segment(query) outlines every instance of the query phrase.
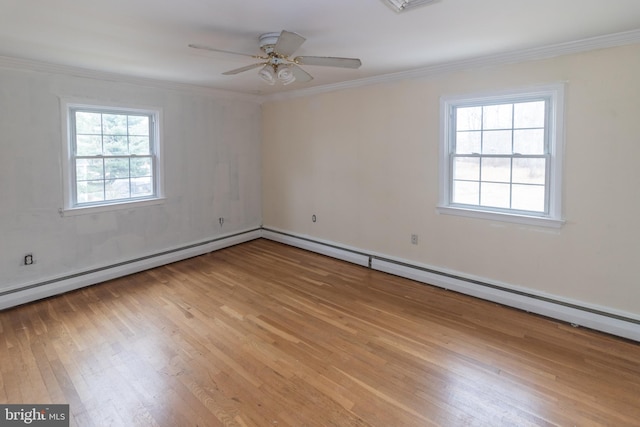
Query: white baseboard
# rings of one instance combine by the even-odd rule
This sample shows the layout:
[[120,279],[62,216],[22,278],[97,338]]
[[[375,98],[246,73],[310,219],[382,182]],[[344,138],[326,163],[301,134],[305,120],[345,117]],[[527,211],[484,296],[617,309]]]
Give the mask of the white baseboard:
[[259,229],[254,229],[237,232],[213,239],[194,243],[155,254],[151,254],[140,258],[86,271],[77,272],[56,278],[52,278],[34,283],[22,284],[11,289],[0,292],[0,310],[56,295],[109,280],[190,258],[235,245],[260,238],[263,232]]
[[408,261],[396,259],[376,253],[368,253],[360,249],[273,229],[251,229],[188,245],[124,262],[87,271],[79,271],[62,277],[46,279],[36,283],[29,283],[0,291],[0,310],[52,296],[207,253],[263,237],[267,239],[420,282],[440,287],[501,304],[640,342],[640,316],[604,307],[599,307],[578,301],[565,299],[527,289],[501,284],[496,284],[487,279],[477,278],[468,278],[450,271],[438,271],[432,267],[413,264]]
[[326,242],[315,240],[311,240],[301,236],[289,235],[283,232],[270,229],[263,229],[262,233],[262,237],[271,240],[331,257],[363,266],[369,266],[369,256],[365,254],[343,247],[339,247]]
[[463,274],[447,271],[438,271],[434,268],[417,265],[408,261],[395,259],[376,253],[367,253],[360,249],[341,246],[335,243],[312,239],[307,236],[298,236],[292,233],[269,229],[263,229],[263,238],[272,240],[372,268],[373,269],[479,298],[552,318],[640,342],[640,316],[604,307],[599,307],[579,301],[544,294],[533,290],[495,283],[488,279],[478,278],[466,278]]

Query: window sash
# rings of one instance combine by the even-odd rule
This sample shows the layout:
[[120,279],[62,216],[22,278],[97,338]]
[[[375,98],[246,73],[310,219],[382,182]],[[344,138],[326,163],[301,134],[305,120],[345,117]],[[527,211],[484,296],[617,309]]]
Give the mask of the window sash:
[[[549,136],[550,110],[551,101],[549,97],[530,97],[524,96],[507,99],[501,99],[494,101],[474,102],[451,105],[449,113],[450,121],[450,127],[448,135],[449,159],[448,194],[448,206],[527,215],[549,215],[550,209],[550,169],[551,161]],[[484,127],[484,116],[480,120],[481,125],[477,128],[457,130],[458,108],[483,108],[501,105],[511,105],[512,114],[510,126],[494,127]],[[544,187],[544,208],[539,210],[525,209],[518,209],[513,207],[513,185],[535,185]],[[514,181],[513,176],[513,162],[517,159],[544,159],[544,180],[542,184],[533,184]],[[544,101],[544,127],[516,127],[514,111],[516,104]],[[525,154],[514,152],[515,142],[515,132],[529,130],[539,130],[543,130],[543,154]],[[483,153],[486,133],[496,131],[511,133],[509,137],[511,149],[511,153],[495,154]],[[509,185],[508,207],[501,207],[483,203],[482,184],[492,184]],[[488,179],[483,179],[483,164],[485,159],[502,159],[509,160],[509,179],[500,181]],[[466,203],[454,201],[455,184],[461,182],[478,183],[478,198],[477,203]],[[478,159],[478,179],[458,179],[454,177],[456,159]],[[458,133],[477,132],[480,137],[480,148],[478,152],[466,153],[458,153]]]
[[[438,167],[439,187],[437,213],[488,220],[558,228],[563,226],[562,207],[564,152],[564,100],[565,82],[496,91],[443,96],[440,100],[440,147]],[[531,177],[541,184],[544,170],[544,186],[536,189],[525,188],[511,209],[484,205],[472,195],[471,187],[458,189],[457,195],[463,194],[469,199],[454,199],[454,170],[463,160],[493,162],[498,169],[492,169],[490,178],[506,179],[499,169],[501,162],[516,162],[519,170],[515,175],[518,179],[528,181]],[[463,131],[496,129],[511,131],[531,126],[540,127],[537,131],[529,131],[516,134],[517,140],[514,149],[509,150],[505,134],[490,134],[490,146],[481,151],[478,134],[465,135]],[[516,119],[512,127],[496,113],[506,111],[499,105],[535,102],[545,100],[544,111],[534,104],[517,106],[512,112]],[[478,108],[483,106],[497,106],[486,110],[490,116],[480,125]],[[455,178],[470,177],[476,181],[474,185],[480,185],[480,178],[470,173],[464,176],[458,173]],[[528,168],[526,162],[538,162],[531,175],[527,174]],[[460,108],[469,108],[461,111],[460,126],[456,125],[456,114]],[[455,152],[455,144],[459,142],[464,145]],[[544,131],[539,131],[544,118]],[[540,145],[544,137],[544,148]],[[535,196],[529,200],[526,196]],[[528,203],[535,200],[536,204]]]
[[[158,198],[158,186],[157,182],[158,164],[155,127],[156,123],[155,113],[151,112],[126,109],[91,107],[69,107],[70,161],[71,189],[71,207],[105,206],[116,203],[132,202]],[[131,143],[130,138],[141,137],[148,138],[148,153],[142,154],[105,154],[104,137],[127,137],[127,150],[131,151]],[[92,113],[101,115],[101,125],[99,133],[78,133],[76,113]],[[102,125],[103,115],[118,115],[127,117],[127,134],[106,134]],[[101,154],[89,155],[78,155],[78,135],[96,136],[100,138]],[[102,174],[92,179],[78,179],[78,162],[83,160],[102,160]],[[102,196],[94,200],[80,200],[78,187],[84,183],[88,185],[89,181],[97,187],[102,182]],[[126,176],[107,177],[107,171],[106,160],[128,160]],[[129,117],[145,117],[148,122],[147,135],[141,135],[131,134],[129,128]],[[148,159],[149,166],[149,175],[139,176],[132,176],[132,169],[131,160]],[[107,187],[115,181],[119,181],[120,187],[127,181],[127,196],[122,188],[119,193],[108,194]],[[142,188],[151,187],[137,196],[132,188],[142,179],[149,183]]]
[[[459,155],[451,154],[449,167],[450,173],[449,198],[449,206],[468,208],[478,208],[500,212],[506,212],[527,215],[548,215],[550,202],[549,180],[550,170],[550,155],[486,155]],[[510,175],[509,180],[499,180],[487,178],[482,174],[482,166],[480,166],[478,179],[454,178],[455,169],[454,164],[456,159],[466,159],[478,159],[481,165],[484,159],[502,159],[509,160]],[[527,159],[537,159],[544,160],[544,181],[543,184],[513,180],[513,160],[524,160]],[[514,186],[518,187],[544,187],[544,206],[542,210],[518,208],[514,207]],[[483,195],[482,184],[509,185],[509,190],[508,207],[499,207],[482,203]],[[462,182],[478,184],[478,199],[477,203],[468,203],[455,201],[454,188],[456,183],[462,183]]]

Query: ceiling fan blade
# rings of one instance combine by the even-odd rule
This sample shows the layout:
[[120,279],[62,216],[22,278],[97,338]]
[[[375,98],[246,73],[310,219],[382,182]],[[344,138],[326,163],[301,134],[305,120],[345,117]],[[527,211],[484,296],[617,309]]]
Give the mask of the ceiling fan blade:
[[257,63],[235,69],[222,73],[224,75],[233,75],[246,71],[263,66],[266,63]]
[[260,56],[256,55],[241,53],[230,51],[218,49],[203,45],[197,44],[189,44],[188,47],[201,50],[205,50],[215,52],[230,54],[261,59],[267,59]]
[[299,56],[293,59],[296,64],[326,66],[349,68],[356,69],[360,67],[361,63],[360,59],[352,58],[329,57],[307,56]]
[[313,80],[313,77],[308,73],[301,68],[296,65],[291,65],[291,69],[294,76],[295,76],[296,82],[304,83]]
[[295,52],[305,41],[305,38],[296,33],[283,30],[280,34],[273,51],[285,56],[289,56]]

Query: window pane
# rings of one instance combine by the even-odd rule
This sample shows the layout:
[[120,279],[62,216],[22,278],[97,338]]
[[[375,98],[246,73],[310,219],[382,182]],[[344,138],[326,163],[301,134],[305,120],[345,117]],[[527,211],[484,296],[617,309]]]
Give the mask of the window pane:
[[127,115],[103,114],[103,134],[108,135],[127,135]]
[[75,112],[75,116],[76,134],[87,134],[100,135],[102,127],[101,122],[101,113],[82,112],[78,111]]
[[102,140],[101,136],[97,135],[77,135],[76,140],[76,155],[81,156],[93,156],[102,154]]
[[456,130],[460,131],[463,130],[478,130],[482,129],[482,107],[468,107],[464,108],[456,108]]
[[138,197],[149,196],[153,195],[153,186],[151,177],[145,177],[141,178],[132,178],[131,183],[131,197]]
[[126,109],[112,108],[86,107],[88,111],[81,111],[69,105],[70,124],[75,127],[69,130],[72,137],[70,145],[72,159],[70,160],[73,173],[68,175],[76,181],[69,183],[75,188],[73,205],[92,203],[101,204],[108,204],[112,201],[151,196],[156,196],[155,179],[156,165],[154,133],[151,127],[153,120],[153,112],[140,112]]
[[105,175],[106,179],[127,178],[129,177],[129,159],[125,158],[124,159],[118,158],[116,159],[105,159]]
[[483,132],[482,153],[485,154],[512,154],[512,132],[508,130],[506,131],[487,131]]
[[76,189],[77,199],[77,203],[86,203],[93,202],[104,201],[104,181],[101,180],[97,181],[81,181],[77,182]]
[[532,129],[528,130],[514,130],[514,145],[513,152],[521,154],[544,154],[545,150],[544,129]]
[[545,124],[545,101],[536,101],[534,102],[518,103],[514,105],[514,128],[542,128]]
[[151,153],[149,141],[149,137],[143,136],[137,136],[133,137],[129,137],[129,146],[130,154],[143,155],[147,155]]
[[481,182],[481,205],[489,207],[510,208],[510,184],[502,184]]
[[149,136],[149,116],[128,116],[128,134],[136,136]]
[[152,176],[152,162],[151,158],[131,158],[131,177],[147,177]]
[[[544,85],[531,90],[522,89],[511,92],[499,91],[487,94],[477,93],[464,97],[459,95],[443,97],[440,111],[441,125],[440,166],[447,174],[439,174],[440,206],[442,213],[457,213],[466,216],[485,218],[503,218],[507,221],[555,226],[560,226],[562,222],[562,190],[564,141],[560,131],[564,98],[564,84]],[[154,149],[154,142],[150,141],[152,154]]]
[[456,154],[464,154],[481,153],[481,131],[464,131],[462,132],[457,132],[456,137],[456,145],[455,150]]
[[105,187],[105,200],[112,200],[129,198],[130,194],[129,179],[117,179],[111,180],[106,182]]
[[532,211],[543,212],[545,211],[545,188],[541,185],[516,185],[514,184],[512,188],[512,208],[515,209]]
[[104,178],[103,159],[76,159],[76,180],[79,181],[95,180]]
[[507,183],[511,181],[511,159],[507,158],[482,158],[482,181],[506,182]]
[[480,177],[480,158],[459,157],[455,157],[453,164],[453,179],[458,180],[470,180],[479,181]]
[[454,180],[453,183],[452,202],[458,204],[465,204],[478,205],[479,201],[479,182],[457,181]]
[[127,136],[104,136],[104,153],[108,155],[129,155]]
[[512,181],[515,183],[521,183],[540,184],[544,185],[546,180],[546,159],[542,158],[517,158],[513,160],[513,176]]
[[502,104],[500,105],[491,105],[483,107],[483,129],[487,130],[490,129],[512,129],[512,114],[513,104]]

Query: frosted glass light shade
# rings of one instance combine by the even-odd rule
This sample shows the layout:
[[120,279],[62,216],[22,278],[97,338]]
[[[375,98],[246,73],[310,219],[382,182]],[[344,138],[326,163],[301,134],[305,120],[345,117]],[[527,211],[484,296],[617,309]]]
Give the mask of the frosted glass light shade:
[[278,67],[277,76],[278,80],[279,80],[284,84],[282,85],[287,85],[294,82],[296,79],[290,66],[286,65],[281,65]]
[[274,85],[277,81],[275,71],[274,71],[272,66],[270,65],[265,65],[259,72],[258,74],[264,81],[270,85]]

